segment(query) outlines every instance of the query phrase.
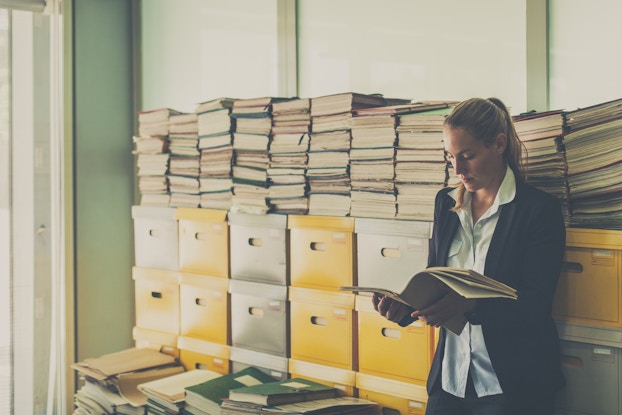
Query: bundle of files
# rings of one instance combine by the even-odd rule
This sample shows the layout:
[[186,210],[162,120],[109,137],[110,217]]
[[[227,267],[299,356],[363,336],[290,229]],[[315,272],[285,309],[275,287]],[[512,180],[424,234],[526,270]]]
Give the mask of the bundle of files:
[[141,195],[141,205],[168,206],[170,200],[168,178],[169,161],[170,155],[168,150],[169,120],[170,116],[180,112],[167,108],[162,108],[138,112],[138,135],[133,137],[134,148],[133,152],[136,156],[138,183],[139,191]]
[[228,210],[232,203],[232,173],[231,168],[233,156],[232,136],[235,126],[235,121],[230,114],[234,99],[224,97],[202,102],[196,108],[198,127],[200,159],[199,187],[200,197],[200,207],[205,208]]
[[272,122],[271,112],[273,103],[286,100],[285,98],[267,97],[260,98],[238,99],[233,102],[232,115],[235,119],[235,131],[233,135],[233,146],[234,156],[232,170],[233,184],[232,211],[259,214],[267,213],[269,209],[267,200],[269,196],[267,171],[270,163],[268,150],[271,136]]
[[221,406],[221,415],[299,414],[315,415],[320,414],[344,414],[368,415],[375,414],[378,409],[377,404],[372,401],[343,396],[339,396],[339,392],[336,388],[303,378],[294,378],[285,380],[269,382],[257,385],[251,385],[230,390],[228,398],[224,400]]
[[138,385],[138,389],[147,397],[146,405],[148,414],[159,415],[164,415],[179,414],[185,405],[185,388],[197,385],[204,383],[222,376],[220,373],[204,369],[195,369],[189,371],[180,373]]
[[395,144],[396,138],[396,116],[389,109],[395,107],[379,107],[385,111],[368,115],[365,109],[361,110],[353,110],[350,158],[351,204],[351,215],[358,217],[394,218],[396,213],[396,195],[394,183]]
[[563,115],[561,110],[537,112],[527,113],[514,117],[514,123],[518,136],[525,147],[522,161],[526,174],[526,178],[529,183],[555,196],[560,200],[566,225],[570,224],[570,216],[566,161],[562,134],[563,130]]
[[307,153],[309,146],[310,112],[310,98],[298,98],[274,103],[272,107],[272,116],[273,122],[271,139],[269,149],[269,166],[268,173],[269,195],[268,201],[270,212],[289,214],[306,214],[308,210],[308,198],[305,172],[307,168]]
[[307,175],[307,180],[309,184],[309,214],[318,215],[347,216],[351,211],[350,156],[352,117],[352,111],[358,109],[383,106],[387,106],[387,100],[380,94],[341,93],[311,98],[311,135]]
[[619,144],[622,137],[622,99],[620,99],[564,113],[564,145],[567,165],[569,194],[571,211],[570,226],[610,229],[622,229],[622,148]]
[[169,126],[169,150],[171,154],[169,165],[169,188],[171,195],[170,206],[175,207],[199,207],[200,203],[199,186],[200,155],[198,147],[198,122],[196,113],[185,113],[170,115]]
[[94,358],[89,358],[71,365],[80,375],[84,383],[74,396],[76,406],[74,414],[103,415],[123,414],[128,415],[141,415],[146,413],[147,396],[138,389],[137,385],[177,374],[184,371],[174,357],[149,348],[132,348],[104,355]]
[[397,210],[396,217],[401,219],[428,220],[433,220],[434,201],[437,192],[448,184],[449,174],[448,164],[445,157],[443,139],[443,124],[446,117],[453,109],[451,101],[445,103],[429,103],[434,109],[407,113],[398,115],[397,136],[397,143],[395,159],[395,183],[397,194]]

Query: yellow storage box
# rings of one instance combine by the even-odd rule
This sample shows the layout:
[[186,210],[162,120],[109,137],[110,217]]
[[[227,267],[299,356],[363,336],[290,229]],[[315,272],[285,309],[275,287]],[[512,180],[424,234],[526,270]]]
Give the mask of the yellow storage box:
[[397,380],[425,385],[435,349],[435,329],[417,320],[407,327],[402,327],[386,319],[374,310],[371,300],[371,296],[357,295],[355,308],[358,315],[358,337],[365,340],[358,342],[358,354],[359,358],[358,371],[364,373]]
[[179,270],[183,272],[194,273],[223,278],[229,278],[229,230],[226,220],[228,211],[193,208],[177,208],[177,217],[179,224]]
[[187,371],[195,369],[205,369],[214,371],[222,374],[226,374],[230,373],[230,346],[226,345],[208,342],[190,337],[180,336],[178,339],[178,346],[181,363]]
[[424,415],[428,398],[425,386],[364,374],[360,372],[356,374],[356,386],[358,391],[359,398],[371,400],[378,403],[382,414],[419,415]]
[[225,344],[230,344],[230,297],[228,293],[229,279],[205,276],[197,274],[180,273],[180,335],[196,338],[210,342]]
[[622,327],[622,287],[621,283],[622,273],[621,263],[622,237],[622,231],[570,228],[567,231],[567,245],[563,268],[557,289],[554,305],[554,317],[560,320],[592,325]]
[[290,337],[291,358],[304,361],[351,370],[356,370],[356,325],[354,307],[354,294],[297,287],[290,287],[289,293],[290,305]]
[[344,217],[300,216],[293,215],[288,218],[288,227],[290,231],[290,286],[334,290],[343,285],[352,285],[356,283],[356,279],[354,255],[354,218]]
[[132,336],[135,343],[135,347],[140,348],[150,348],[165,353],[174,357],[179,358],[179,353],[177,348],[178,336],[177,334],[141,328],[141,327],[134,326],[132,332]]
[[172,333],[179,334],[180,320],[179,283],[179,275],[177,272],[154,269],[133,267],[133,278],[135,282],[135,302],[136,326],[147,329]]
[[339,396],[356,396],[355,385],[356,380],[355,378],[356,372],[329,366],[292,359],[289,359],[289,369],[291,378],[302,378],[306,379],[335,388],[339,391]]

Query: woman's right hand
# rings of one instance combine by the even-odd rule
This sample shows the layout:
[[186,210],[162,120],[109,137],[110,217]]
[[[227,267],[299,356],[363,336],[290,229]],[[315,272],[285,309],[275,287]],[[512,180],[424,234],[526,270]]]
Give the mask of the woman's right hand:
[[374,293],[372,297],[372,301],[374,308],[377,312],[388,320],[397,323],[403,322],[410,317],[413,321],[417,318],[412,318],[411,314],[414,310],[410,307],[400,302],[379,294]]

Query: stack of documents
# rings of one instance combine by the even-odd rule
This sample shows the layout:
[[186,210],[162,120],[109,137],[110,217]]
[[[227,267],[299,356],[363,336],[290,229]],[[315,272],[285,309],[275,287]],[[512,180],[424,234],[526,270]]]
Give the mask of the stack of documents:
[[[389,113],[381,113],[377,115],[360,115],[355,109],[352,120],[350,162],[351,198],[351,215],[359,217],[394,218],[396,213],[396,195],[394,183],[395,144],[396,138],[396,115]],[[381,107],[380,109],[391,108],[389,107]]]
[[141,196],[141,205],[168,206],[170,201],[168,176],[169,168],[169,117],[180,113],[167,107],[154,110],[138,112],[138,126],[139,134],[133,137],[134,149],[133,153],[137,155],[138,185]]
[[567,164],[568,182],[571,212],[571,226],[612,229],[622,229],[622,149],[620,142],[622,135],[622,100],[617,100],[565,113],[565,132],[563,140]]
[[566,161],[562,139],[563,129],[563,116],[561,110],[542,112],[531,112],[514,117],[514,124],[519,137],[525,147],[523,154],[523,163],[527,176],[527,182],[557,197],[562,205],[566,225],[570,224],[569,202]]
[[308,153],[310,139],[308,133],[299,132],[297,133],[278,133],[273,135],[270,145],[269,154],[270,162],[268,170],[269,194],[269,200],[270,212],[290,214],[306,214],[308,210],[308,193],[306,175],[308,160]]
[[239,212],[262,214],[267,213],[269,209],[267,199],[269,195],[268,188],[267,172],[269,165],[269,144],[271,136],[272,120],[271,112],[273,103],[286,100],[285,98],[264,97],[260,98],[240,99],[233,101],[232,115],[235,119],[235,131],[233,137],[233,146],[234,154],[232,171],[233,183],[232,211]]
[[196,110],[197,114],[199,139],[198,148],[200,152],[200,170],[199,179],[200,207],[205,208],[228,210],[231,206],[232,200],[232,178],[231,167],[233,155],[232,134],[234,127],[234,120],[230,115],[234,100],[230,98],[219,98],[204,102],[198,105]]
[[76,414],[108,414],[122,413],[130,415],[144,414],[147,401],[147,396],[138,389],[138,385],[177,374],[184,371],[183,367],[178,364],[174,357],[149,348],[131,348],[119,352],[108,354],[95,358],[89,358],[72,365],[85,381],[84,386],[75,394]]
[[310,130],[310,125],[311,117],[310,112],[311,100],[308,98],[298,98],[284,101],[276,102],[272,104],[272,134],[308,133]]
[[434,201],[436,193],[447,185],[449,176],[448,164],[445,157],[443,139],[443,124],[446,117],[453,108],[448,102],[444,108],[398,115],[395,175],[395,183],[397,194],[397,218],[404,219],[424,220],[428,221],[433,219]]

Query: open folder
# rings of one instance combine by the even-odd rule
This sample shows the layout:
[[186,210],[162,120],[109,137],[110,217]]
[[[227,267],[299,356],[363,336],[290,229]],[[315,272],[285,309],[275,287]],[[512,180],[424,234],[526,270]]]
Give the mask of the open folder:
[[[447,267],[430,267],[412,276],[400,293],[381,288],[354,286],[340,286],[340,290],[356,292],[367,292],[374,293],[394,299],[415,309],[422,309],[437,301],[446,294],[449,289],[468,299],[485,298],[500,298],[517,299],[516,290],[498,281],[471,270]],[[466,317],[462,315],[457,315],[446,322],[443,326],[456,334],[460,334],[466,323]]]

